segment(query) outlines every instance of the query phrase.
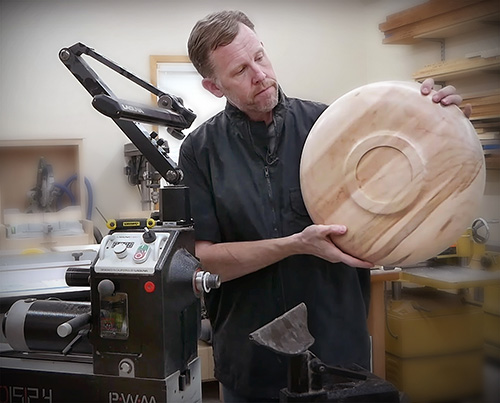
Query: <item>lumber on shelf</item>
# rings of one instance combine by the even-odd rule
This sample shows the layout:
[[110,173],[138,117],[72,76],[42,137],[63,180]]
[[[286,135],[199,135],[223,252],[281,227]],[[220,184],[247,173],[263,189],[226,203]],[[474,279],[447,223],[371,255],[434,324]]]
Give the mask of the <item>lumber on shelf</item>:
[[390,15],[386,17],[386,21],[380,24],[379,25],[379,29],[383,32],[389,31],[413,23],[420,21],[455,10],[459,8],[483,1],[484,0],[431,0],[427,2],[416,6]]
[[424,38],[443,38],[461,31],[465,32],[469,29],[474,28],[483,21],[500,21],[500,11],[497,0],[431,0],[422,4],[388,16],[385,22],[379,24],[379,28],[384,34],[383,44],[413,44]]
[[490,120],[477,120],[473,122],[473,126],[474,126],[478,134],[481,134],[489,132],[500,132],[500,119],[494,119]]
[[473,121],[488,119],[500,118],[500,89],[495,89],[490,91],[475,94],[463,95],[463,101],[461,105],[462,107],[466,104],[471,104],[472,108],[472,114],[470,118]]
[[500,103],[500,89],[496,89],[491,91],[467,95],[467,94],[463,95],[463,99],[465,103],[470,103],[473,107],[483,105],[487,105],[496,104]]
[[421,81],[429,77],[439,80],[444,80],[477,71],[496,70],[500,70],[500,57],[483,58],[459,59],[454,60],[444,61],[428,65],[413,74],[413,78],[417,81]]

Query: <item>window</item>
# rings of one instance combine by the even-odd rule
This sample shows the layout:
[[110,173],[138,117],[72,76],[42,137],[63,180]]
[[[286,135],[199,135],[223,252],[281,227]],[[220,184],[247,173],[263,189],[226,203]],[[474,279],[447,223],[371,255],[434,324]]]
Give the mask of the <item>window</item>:
[[[225,103],[225,98],[217,98],[203,88],[201,82],[202,78],[195,69],[187,56],[160,56],[154,55],[150,57],[151,73],[151,80],[153,85],[165,92],[182,98],[185,106],[193,110],[197,117],[190,128],[183,131],[184,134],[188,134],[207,119],[224,109]],[[170,150],[169,156],[177,163],[179,151],[182,140],[178,140],[169,135],[164,127],[159,128],[159,135],[168,142]],[[154,100],[156,104],[156,96]]]

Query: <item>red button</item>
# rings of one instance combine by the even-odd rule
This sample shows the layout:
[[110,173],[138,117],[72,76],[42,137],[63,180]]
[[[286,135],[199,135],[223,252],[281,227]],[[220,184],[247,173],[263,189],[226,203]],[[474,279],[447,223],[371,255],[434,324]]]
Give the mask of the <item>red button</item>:
[[155,291],[155,284],[153,283],[154,282],[148,281],[144,284],[144,288],[147,293],[151,293]]

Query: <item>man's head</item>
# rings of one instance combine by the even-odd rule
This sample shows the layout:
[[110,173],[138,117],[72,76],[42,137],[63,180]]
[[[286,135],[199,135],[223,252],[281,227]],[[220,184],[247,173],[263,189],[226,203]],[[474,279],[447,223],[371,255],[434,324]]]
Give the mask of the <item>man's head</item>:
[[222,11],[213,13],[198,21],[192,29],[188,42],[188,51],[189,57],[197,71],[205,78],[213,76],[213,67],[210,58],[211,52],[220,47],[231,43],[238,33],[240,22],[254,31],[254,25],[245,14],[240,11]]
[[238,11],[224,11],[211,14],[196,24],[191,33],[188,43],[188,49],[190,58],[198,72],[204,77],[202,82],[204,87],[217,97],[225,96],[229,102],[244,112],[253,120],[263,120],[269,123],[272,118],[272,111],[278,100],[278,86],[273,68],[260,41],[255,33],[253,24],[246,15]]

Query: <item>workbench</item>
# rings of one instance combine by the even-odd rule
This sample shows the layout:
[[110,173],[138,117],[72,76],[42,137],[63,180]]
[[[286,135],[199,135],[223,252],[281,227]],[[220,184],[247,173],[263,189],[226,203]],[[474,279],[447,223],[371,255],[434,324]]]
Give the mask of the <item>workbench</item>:
[[368,329],[372,339],[372,372],[380,378],[385,379],[385,325],[386,321],[385,314],[385,282],[399,280],[401,272],[401,268],[395,268],[391,270],[375,269],[370,270],[371,278],[371,286],[370,305],[368,319]]

